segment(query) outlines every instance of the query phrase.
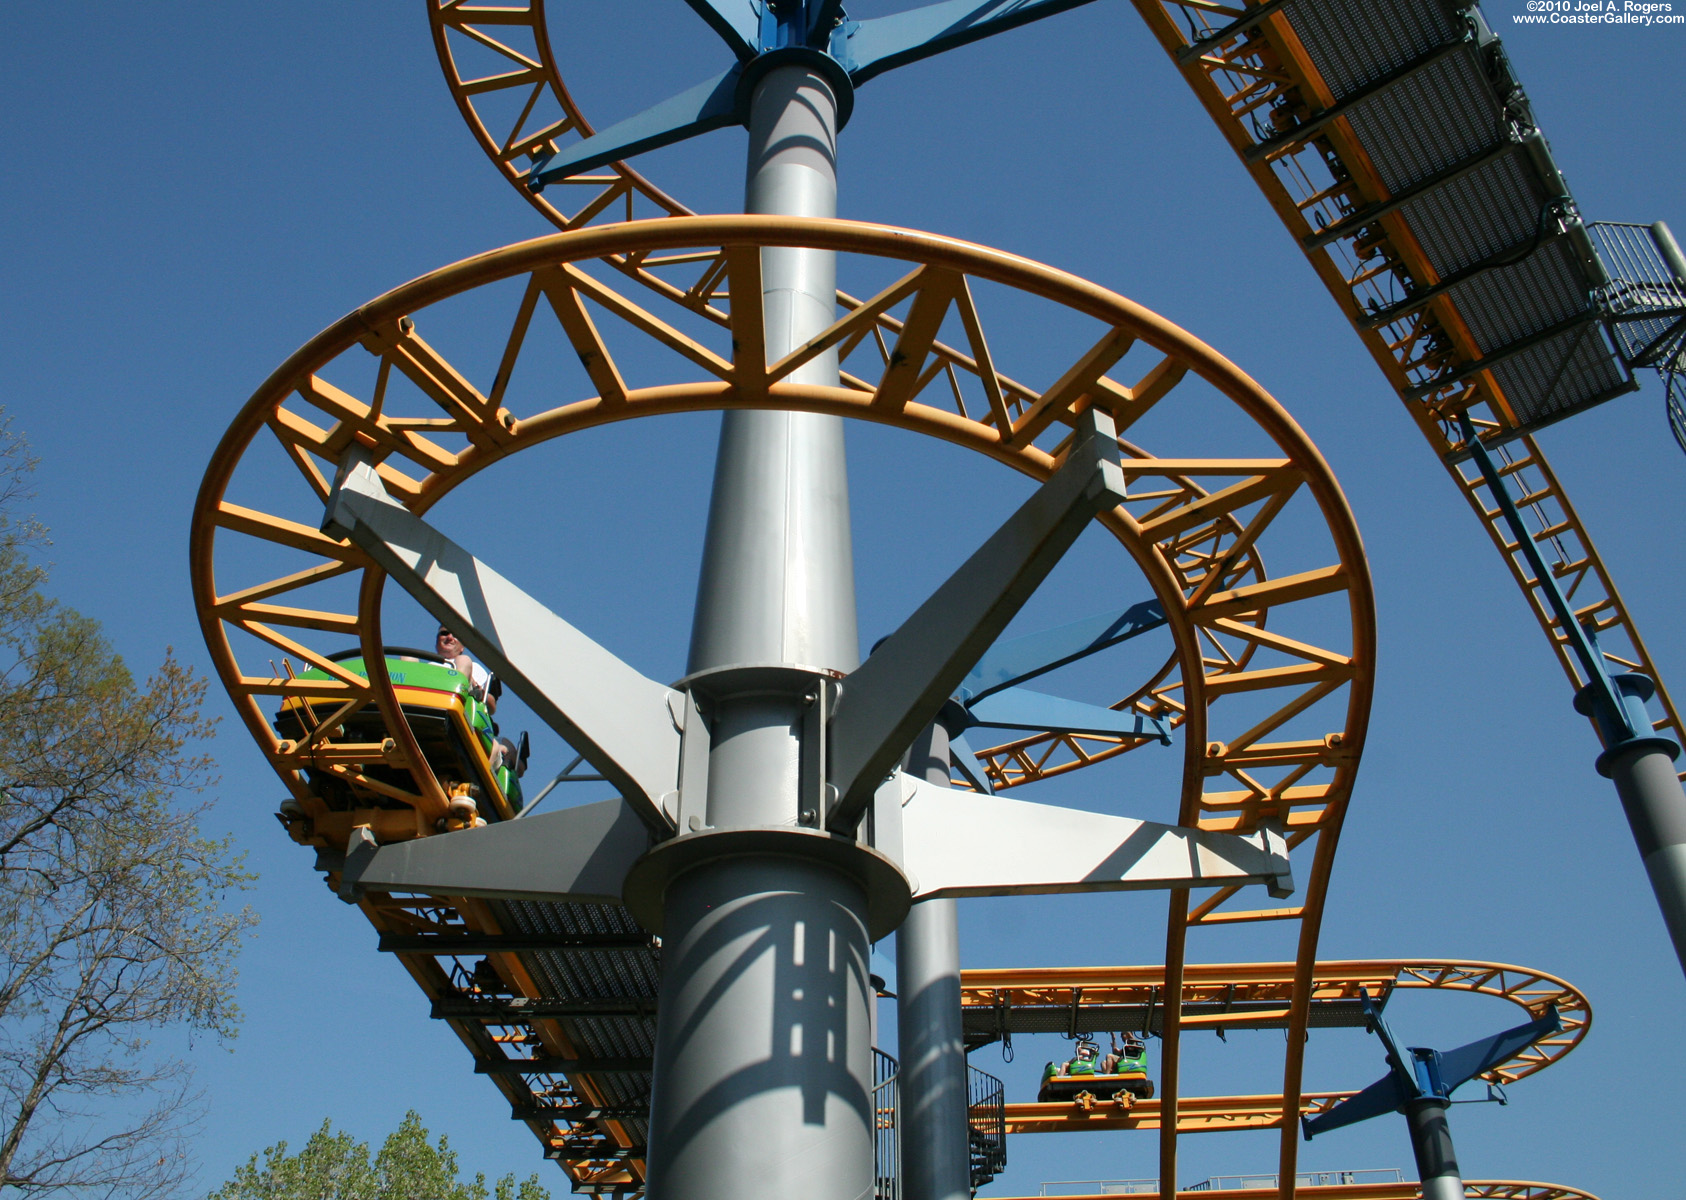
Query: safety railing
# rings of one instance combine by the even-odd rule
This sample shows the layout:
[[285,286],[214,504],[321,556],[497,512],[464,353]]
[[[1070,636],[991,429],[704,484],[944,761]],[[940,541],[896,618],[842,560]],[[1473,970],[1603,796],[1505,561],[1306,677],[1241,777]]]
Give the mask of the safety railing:
[[[1155,1194],[1160,1191],[1159,1179],[1050,1181],[1041,1185],[1039,1194],[1044,1197]],[[1299,1172],[1295,1176],[1296,1187],[1337,1186],[1346,1185],[1403,1183],[1406,1179],[1399,1168]],[[1181,1191],[1235,1191],[1253,1189],[1275,1189],[1278,1185],[1278,1174],[1258,1174],[1218,1176],[1184,1186]]]
[[872,1094],[874,1121],[874,1200],[900,1200],[901,1161],[899,1135],[899,1065],[897,1059],[874,1048],[874,1084]]
[[[1400,1183],[1405,1181],[1402,1171],[1398,1168],[1300,1172],[1294,1176],[1296,1187],[1343,1185]],[[1269,1188],[1277,1188],[1279,1176],[1275,1174],[1257,1174],[1213,1177],[1186,1187],[1184,1191],[1224,1191]]]
[[1039,1195],[1050,1197],[1070,1196],[1156,1194],[1160,1191],[1159,1179],[1055,1181],[1042,1183]]
[[1634,366],[1667,366],[1680,353],[1686,334],[1686,263],[1675,240],[1664,222],[1647,225],[1602,222],[1591,225],[1588,231],[1597,250],[1607,277],[1600,289],[1600,303],[1612,321],[1617,342],[1625,358]]
[[994,1179],[1005,1167],[1007,1161],[1004,1089],[1002,1081],[987,1073],[968,1066],[968,1133],[971,1185],[974,1191]]

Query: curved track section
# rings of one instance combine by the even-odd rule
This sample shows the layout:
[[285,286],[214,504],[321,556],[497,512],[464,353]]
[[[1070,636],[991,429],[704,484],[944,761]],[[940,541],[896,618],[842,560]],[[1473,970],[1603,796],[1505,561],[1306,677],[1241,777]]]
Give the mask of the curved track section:
[[[1396,991],[1429,990],[1480,994],[1509,1000],[1533,1019],[1555,1004],[1562,1024],[1562,1031],[1535,1044],[1481,1078],[1504,1085],[1546,1068],[1578,1045],[1592,1026],[1589,1000],[1569,983],[1543,972],[1505,964],[1455,960],[1354,960],[1318,962],[1313,970],[1309,1022],[1312,1028],[1364,1027],[1361,990],[1383,1009]],[[1054,1032],[1069,1034],[1142,1030],[1159,1033],[1163,1016],[1165,972],[1160,966],[969,970],[962,973],[962,1005],[969,1046],[977,1046],[1013,1033]],[[1194,964],[1184,968],[1180,1023],[1184,1029],[1260,1029],[1285,1027],[1295,963]]]
[[454,99],[476,139],[498,170],[528,201],[560,229],[664,215],[687,215],[690,211],[623,163],[614,163],[601,173],[577,177],[537,195],[527,190],[520,178],[537,154],[554,152],[593,133],[592,127],[573,100],[556,67],[543,0],[520,4],[489,6],[441,0],[428,0],[428,13],[436,50]]
[[[250,400],[220,445],[199,495],[192,534],[193,584],[206,641],[235,706],[304,814],[288,832],[332,857],[355,826],[368,825],[382,841],[432,834],[445,804],[380,668],[364,681],[327,657],[353,638],[380,665],[382,574],[353,547],[316,532],[334,466],[354,442],[373,454],[388,492],[422,514],[467,478],[518,451],[576,431],[636,416],[762,405],[845,415],[899,426],[972,448],[1038,480],[1060,463],[1076,413],[1095,403],[1112,409],[1121,431],[1170,443],[1155,451],[1121,440],[1131,500],[1100,518],[1165,608],[1176,648],[1171,666],[1148,685],[1126,680],[1117,703],[1170,713],[1184,733],[1181,795],[1158,818],[1234,832],[1271,820],[1286,827],[1303,893],[1297,908],[1236,908],[1233,891],[1173,899],[1168,960],[1178,981],[1186,926],[1264,920],[1301,922],[1300,957],[1289,986],[1284,1092],[1298,1106],[1300,1037],[1309,1009],[1316,935],[1334,848],[1362,749],[1372,688],[1374,621],[1369,575],[1351,516],[1323,459],[1270,397],[1221,356],[1137,305],[1060,271],[946,238],[851,222],[728,217],[668,219],[585,229],[494,251],[421,278],[347,315],[290,358]],[[638,1177],[638,1075],[625,1076],[654,1001],[630,918],[614,906],[508,905],[397,897],[363,904],[379,928],[398,937],[471,937],[471,941],[391,944],[579,1185]],[[760,247],[774,243],[836,249],[845,277],[877,278],[883,286],[805,347],[769,367],[762,352]],[[284,697],[382,713],[388,736],[365,746],[322,747],[279,739],[269,709]],[[337,813],[312,793],[306,771],[327,769],[367,782],[371,762],[409,772],[410,787],[386,784],[381,808]],[[1029,352],[1011,333],[1028,308],[1044,307],[1073,340],[1069,367],[1006,370]],[[1041,774],[1128,751],[1146,739],[1116,739],[1079,754],[1060,741],[1039,750]],[[843,358],[844,386],[825,389],[786,381],[797,365],[834,347]],[[574,969],[533,955],[593,951],[605,937],[637,967]],[[1168,1005],[1162,1105],[1174,1114],[1178,999]],[[510,1066],[505,1046],[537,1053],[556,1080],[535,1092],[525,1056]],[[1293,545],[1294,572],[1265,577],[1261,563],[1275,542]],[[658,315],[637,303],[652,289],[689,303]],[[491,974],[467,967],[474,954],[488,956]]]
[[[1312,972],[1306,1028],[1365,1027],[1361,989],[1383,1008],[1396,992],[1424,989],[1485,995],[1508,1000],[1533,1018],[1555,1004],[1564,1028],[1481,1077],[1495,1083],[1508,1084],[1549,1067],[1578,1045],[1591,1027],[1592,1013],[1586,997],[1567,982],[1539,971],[1503,964],[1453,960],[1360,960],[1318,962]],[[1169,1008],[1163,966],[972,970],[962,973],[962,1008],[968,1046],[980,1046],[1016,1033],[1056,1033],[1072,1036],[1141,1031],[1164,1036]],[[1192,964],[1184,967],[1177,1021],[1181,1030],[1284,1029],[1291,1019],[1296,963]],[[1176,1131],[1186,1133],[1278,1127],[1297,1134],[1300,1118],[1324,1111],[1353,1092],[1312,1092],[1300,1094],[1292,1107],[1284,1096],[1214,1096],[1182,1098],[1176,1109]],[[1170,1119],[1162,1103],[1125,1096],[1110,1102],[1009,1103],[1005,1108],[1008,1133],[1037,1133],[1166,1128]]]
[[[1519,1181],[1464,1180],[1465,1200],[1599,1200],[1593,1194],[1564,1185]],[[1295,1186],[1294,1194],[1307,1200],[1421,1200],[1421,1185],[1412,1181],[1404,1183],[1304,1185]],[[1273,1200],[1282,1194],[1277,1186],[1261,1188],[1224,1189],[1220,1194],[1227,1200]],[[1215,1193],[1202,1189],[1173,1192],[1179,1200],[1208,1200]],[[1118,1192],[1089,1195],[1066,1194],[1060,1200],[1111,1200]],[[1022,1197],[999,1200],[1046,1200],[1042,1197]]]
[[[1466,451],[1454,418],[1466,410],[1484,441],[1492,441],[1502,471],[1547,564],[1582,622],[1596,626],[1606,655],[1616,669],[1641,671],[1655,681],[1663,716],[1656,727],[1686,745],[1682,720],[1615,585],[1556,475],[1527,431],[1632,388],[1627,370],[1603,344],[1598,312],[1577,266],[1579,220],[1499,47],[1437,0],[1329,0],[1290,6],[1204,0],[1132,0],[1349,319],[1502,555],[1574,687],[1587,683],[1554,613]],[[1437,121],[1398,117],[1405,111],[1441,114]]]

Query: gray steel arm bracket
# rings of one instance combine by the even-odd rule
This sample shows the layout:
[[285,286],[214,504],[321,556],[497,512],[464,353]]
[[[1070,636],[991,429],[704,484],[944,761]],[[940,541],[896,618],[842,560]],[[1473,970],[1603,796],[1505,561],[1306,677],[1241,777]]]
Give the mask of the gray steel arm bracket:
[[979,660],[1095,516],[1127,498],[1112,416],[1093,406],[1079,417],[1073,443],[1064,463],[937,591],[845,679],[843,694],[831,727],[829,777],[839,797],[826,826],[837,833],[853,833],[877,788]]
[[456,632],[467,648],[615,787],[655,832],[672,832],[675,816],[662,801],[678,790],[682,737],[674,706],[685,702],[681,694],[644,676],[441,534],[387,493],[365,453],[355,448],[342,463],[327,503],[323,531],[361,547],[429,613]]
[[949,789],[901,774],[906,870],[916,882],[915,899],[1231,886],[1258,883],[1279,899],[1295,891],[1286,841],[1280,829],[1263,826],[1253,835],[1227,834]]
[[340,896],[352,902],[368,891],[420,892],[426,894],[585,903],[619,903],[628,869],[648,850],[652,838],[639,813],[622,799],[614,798],[554,812],[434,837],[377,846],[365,830],[353,837],[351,848],[339,865],[324,854],[317,866],[341,871]]

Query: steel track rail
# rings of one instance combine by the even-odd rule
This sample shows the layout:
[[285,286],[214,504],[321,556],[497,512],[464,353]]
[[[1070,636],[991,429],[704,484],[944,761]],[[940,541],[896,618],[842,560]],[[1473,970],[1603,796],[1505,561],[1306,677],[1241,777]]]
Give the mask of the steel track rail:
[[[1201,380],[1229,400],[1242,425],[1273,440],[1282,458],[1235,459],[1191,453],[1162,458],[1125,444],[1132,500],[1102,518],[1161,600],[1176,644],[1174,667],[1152,694],[1172,697],[1185,737],[1178,823],[1241,831],[1271,819],[1287,827],[1306,897],[1296,910],[1234,908],[1223,890],[1193,907],[1195,923],[1298,919],[1302,929],[1290,1028],[1304,1028],[1316,934],[1336,838],[1362,750],[1373,683],[1374,617],[1369,573],[1349,510],[1320,454],[1258,384],[1182,331],[1099,287],[1012,256],[929,235],[839,221],[694,216],[583,229],[480,256],[413,282],[351,313],[284,363],[246,406],[216,452],[196,506],[191,552],[196,601],[212,658],[236,708],[305,815],[288,826],[296,839],[324,850],[342,849],[353,826],[367,825],[383,840],[430,835],[441,799],[381,668],[380,607],[384,575],[353,548],[315,531],[333,465],[354,441],[376,454],[387,490],[421,514],[470,476],[518,451],[573,431],[636,415],[762,404],[880,420],[966,445],[1038,479],[1057,468],[1079,405],[1106,403],[1126,427],[1150,407],[1174,413],[1184,378]],[[889,348],[874,339],[891,301],[962,303],[972,277],[1099,320],[1102,342],[1140,344],[1124,362],[1130,384],[1099,374],[1079,389],[1057,382],[1042,392],[1015,383],[992,364],[982,316],[969,310],[964,354],[902,326]],[[731,294],[759,295],[758,246],[789,241],[904,262],[900,282],[844,315],[809,348],[772,367],[732,347],[760,345],[759,306],[732,312]],[[381,807],[333,812],[310,789],[310,750],[277,739],[266,708],[282,697],[380,710],[392,748],[373,740],[386,764],[410,771],[412,786],[385,785]],[[477,385],[418,331],[457,346],[467,317],[429,307],[510,279],[525,280],[524,297],[504,326],[496,376]],[[534,322],[555,318],[589,373],[584,399],[529,413],[509,384]],[[534,1115],[535,1128],[580,1186],[610,1186],[594,1172],[639,1172],[623,1154],[637,1139],[616,1116],[586,1118],[610,1163],[566,1156],[578,1139],[571,1125]],[[596,322],[638,333],[698,366],[697,382],[631,387]],[[1300,545],[1307,518],[1325,523],[1326,563],[1287,577],[1266,577],[1261,564],[1285,511]],[[587,269],[606,261],[611,281],[640,273],[639,287],[698,297],[720,317],[687,333]],[[455,1023],[477,1055],[505,1036],[536,1039],[550,1058],[589,1057],[565,1032],[536,1018],[511,1033]],[[243,470],[297,472],[306,485],[260,511],[230,500],[230,485]],[[847,375],[838,389],[786,383],[797,358],[839,343]],[[341,355],[380,360],[374,393],[358,397],[333,384]],[[471,902],[438,901],[473,935],[515,934]],[[519,956],[493,955],[515,995],[545,996]],[[339,669],[327,647],[360,633],[368,681]],[[494,1077],[521,1114],[550,1113],[544,1097],[521,1098],[522,1076]],[[275,651],[330,676],[323,682],[262,669]],[[438,964],[403,956],[431,999],[442,995]],[[1298,1105],[1299,1039],[1289,1038],[1283,1094]],[[1188,901],[1173,902],[1170,962],[1178,963]],[[383,935],[437,933],[379,919]],[[1177,426],[1210,435],[1219,428],[1205,416]],[[609,1098],[562,1106],[618,1112]],[[1247,709],[1221,701],[1247,692]]]
[[[1580,1189],[1555,1184],[1520,1181],[1464,1180],[1465,1200],[1599,1200],[1593,1194]],[[1421,1185],[1412,1181],[1403,1183],[1300,1185],[1294,1191],[1303,1200],[1421,1200]],[[1271,1200],[1280,1194],[1278,1187],[1226,1189],[1220,1193],[1225,1200]],[[1215,1193],[1208,1190],[1185,1190],[1173,1193],[1178,1200],[1209,1200]],[[1058,1200],[1115,1200],[1118,1193],[1062,1195]],[[1043,1200],[1047,1197],[1003,1197],[998,1200]]]
[[[1292,834],[1295,846],[1314,836],[1313,865],[1299,906],[1267,910],[1223,908],[1236,893],[1224,890],[1191,906],[1187,893],[1171,894],[1165,957],[1173,979],[1185,957],[1188,928],[1260,920],[1300,922],[1298,996],[1292,1007],[1284,1077],[1284,1094],[1297,1095],[1303,1050],[1307,985],[1315,954],[1327,884],[1345,803],[1328,805],[1314,829],[1302,828]],[[1299,747],[1288,778],[1261,786],[1257,774],[1275,765],[1256,753],[1250,739],[1234,747],[1215,740],[1205,746],[1210,769],[1231,776],[1241,787],[1229,795],[1238,815],[1229,819],[1202,810],[1196,791],[1186,790],[1178,820],[1214,828],[1248,828],[1261,801],[1269,808],[1297,794],[1315,800],[1321,785],[1298,782],[1315,761],[1328,763],[1358,749],[1359,743],[1338,732]],[[500,136],[492,135],[478,114],[474,90],[510,86],[537,87],[538,74],[515,77],[506,72],[475,84],[463,80],[451,51],[449,30],[496,47],[511,61],[519,58],[487,23],[475,26],[477,10],[432,0],[430,14],[445,76],[480,143],[509,180],[520,187],[513,163],[521,148],[540,149],[531,139],[530,113],[538,102],[530,98],[517,121]],[[1070,735],[1046,735],[987,748],[979,756],[997,787],[1014,786],[1086,766],[1135,747]],[[538,64],[555,103],[574,123],[556,130],[564,136],[584,127],[555,66],[543,0],[531,0],[519,17],[499,10],[498,21],[517,26],[542,50],[525,56]],[[1120,705],[1147,708],[1182,725],[1198,706],[1180,690],[1177,665],[1171,664]],[[1179,569],[1199,575],[1229,552],[1223,541],[1230,531],[1220,522],[1196,527],[1178,550]],[[1174,1000],[1164,1037],[1161,1102],[1176,1111],[1180,1043]],[[1175,1177],[1177,1124],[1167,1123],[1160,1146],[1162,1178]],[[564,229],[604,216],[609,207],[605,203],[570,217],[551,209],[546,215]],[[879,341],[901,336],[901,323],[885,314]],[[1191,754],[1208,741],[1196,727],[1183,729]],[[943,346],[952,363],[969,370],[977,364]],[[668,292],[669,298],[696,307],[699,295]],[[856,310],[862,302],[839,292],[840,307]],[[1346,773],[1331,793],[1345,795],[1351,785]],[[617,165],[618,177],[624,182],[631,172]],[[608,180],[605,189],[624,186]]]
[[[1591,1026],[1593,1012],[1585,995],[1562,979],[1530,968],[1478,961],[1401,959],[1319,961],[1312,972],[1312,1005],[1356,1010],[1362,989],[1383,1005],[1395,991],[1428,990],[1476,994],[1506,999],[1534,1018],[1556,1005],[1562,1030],[1526,1049],[1481,1077],[1505,1085],[1549,1067],[1581,1043]],[[962,1008],[973,1026],[986,1028],[991,1019],[1008,1028],[1012,1013],[1030,1008],[1074,1014],[1108,1008],[1144,1013],[1149,1019],[1165,1001],[1165,970],[1158,966],[967,970],[962,973]],[[1182,1027],[1206,1029],[1281,1027],[1287,1016],[1296,967],[1293,963],[1191,964],[1183,971],[1183,1007],[1200,1006],[1201,1016],[1184,1020]]]
[[[1395,208],[1343,236],[1306,250],[1308,258],[1499,550],[1574,689],[1589,682],[1500,511],[1471,463],[1452,418],[1468,409],[1482,437],[1495,439],[1509,486],[1553,575],[1568,594],[1578,618],[1596,625],[1606,657],[1620,669],[1643,672],[1654,679],[1663,716],[1654,726],[1686,745],[1686,728],[1619,590],[1561,483],[1532,436],[1518,435],[1518,419],[1492,369],[1473,370],[1457,389],[1429,403],[1417,398],[1429,379],[1452,378],[1483,361],[1483,353],[1446,291],[1378,326],[1364,300],[1373,281],[1393,275],[1414,280],[1418,294],[1441,284],[1405,215]],[[1329,84],[1321,76],[1283,11],[1237,28],[1251,6],[1194,0],[1131,0],[1301,248],[1325,236],[1312,219],[1330,213],[1386,205],[1391,196]],[[1317,122],[1314,134],[1297,139],[1258,136],[1250,119],[1286,97],[1335,116]],[[1325,155],[1333,156],[1344,179],[1332,187],[1320,186]],[[1376,226],[1388,234],[1378,241],[1368,230]],[[1198,42],[1203,53],[1187,53]]]

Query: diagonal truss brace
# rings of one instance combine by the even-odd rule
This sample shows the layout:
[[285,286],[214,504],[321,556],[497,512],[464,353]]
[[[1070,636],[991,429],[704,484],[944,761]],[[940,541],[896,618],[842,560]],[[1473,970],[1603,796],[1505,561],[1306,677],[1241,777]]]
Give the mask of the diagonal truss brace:
[[367,456],[354,449],[342,463],[326,507],[323,531],[356,543],[441,623],[451,627],[478,658],[617,789],[652,830],[670,833],[674,820],[664,806],[678,789],[682,726],[690,709],[684,695],[646,677],[479,561],[387,494]]
[[1117,506],[1127,499],[1112,416],[1092,407],[1079,416],[1066,461],[938,590],[843,681],[842,697],[829,731],[828,776],[838,798],[826,821],[833,832],[852,835],[878,786],[895,768],[917,735],[935,719],[968,673],[1099,511]]

